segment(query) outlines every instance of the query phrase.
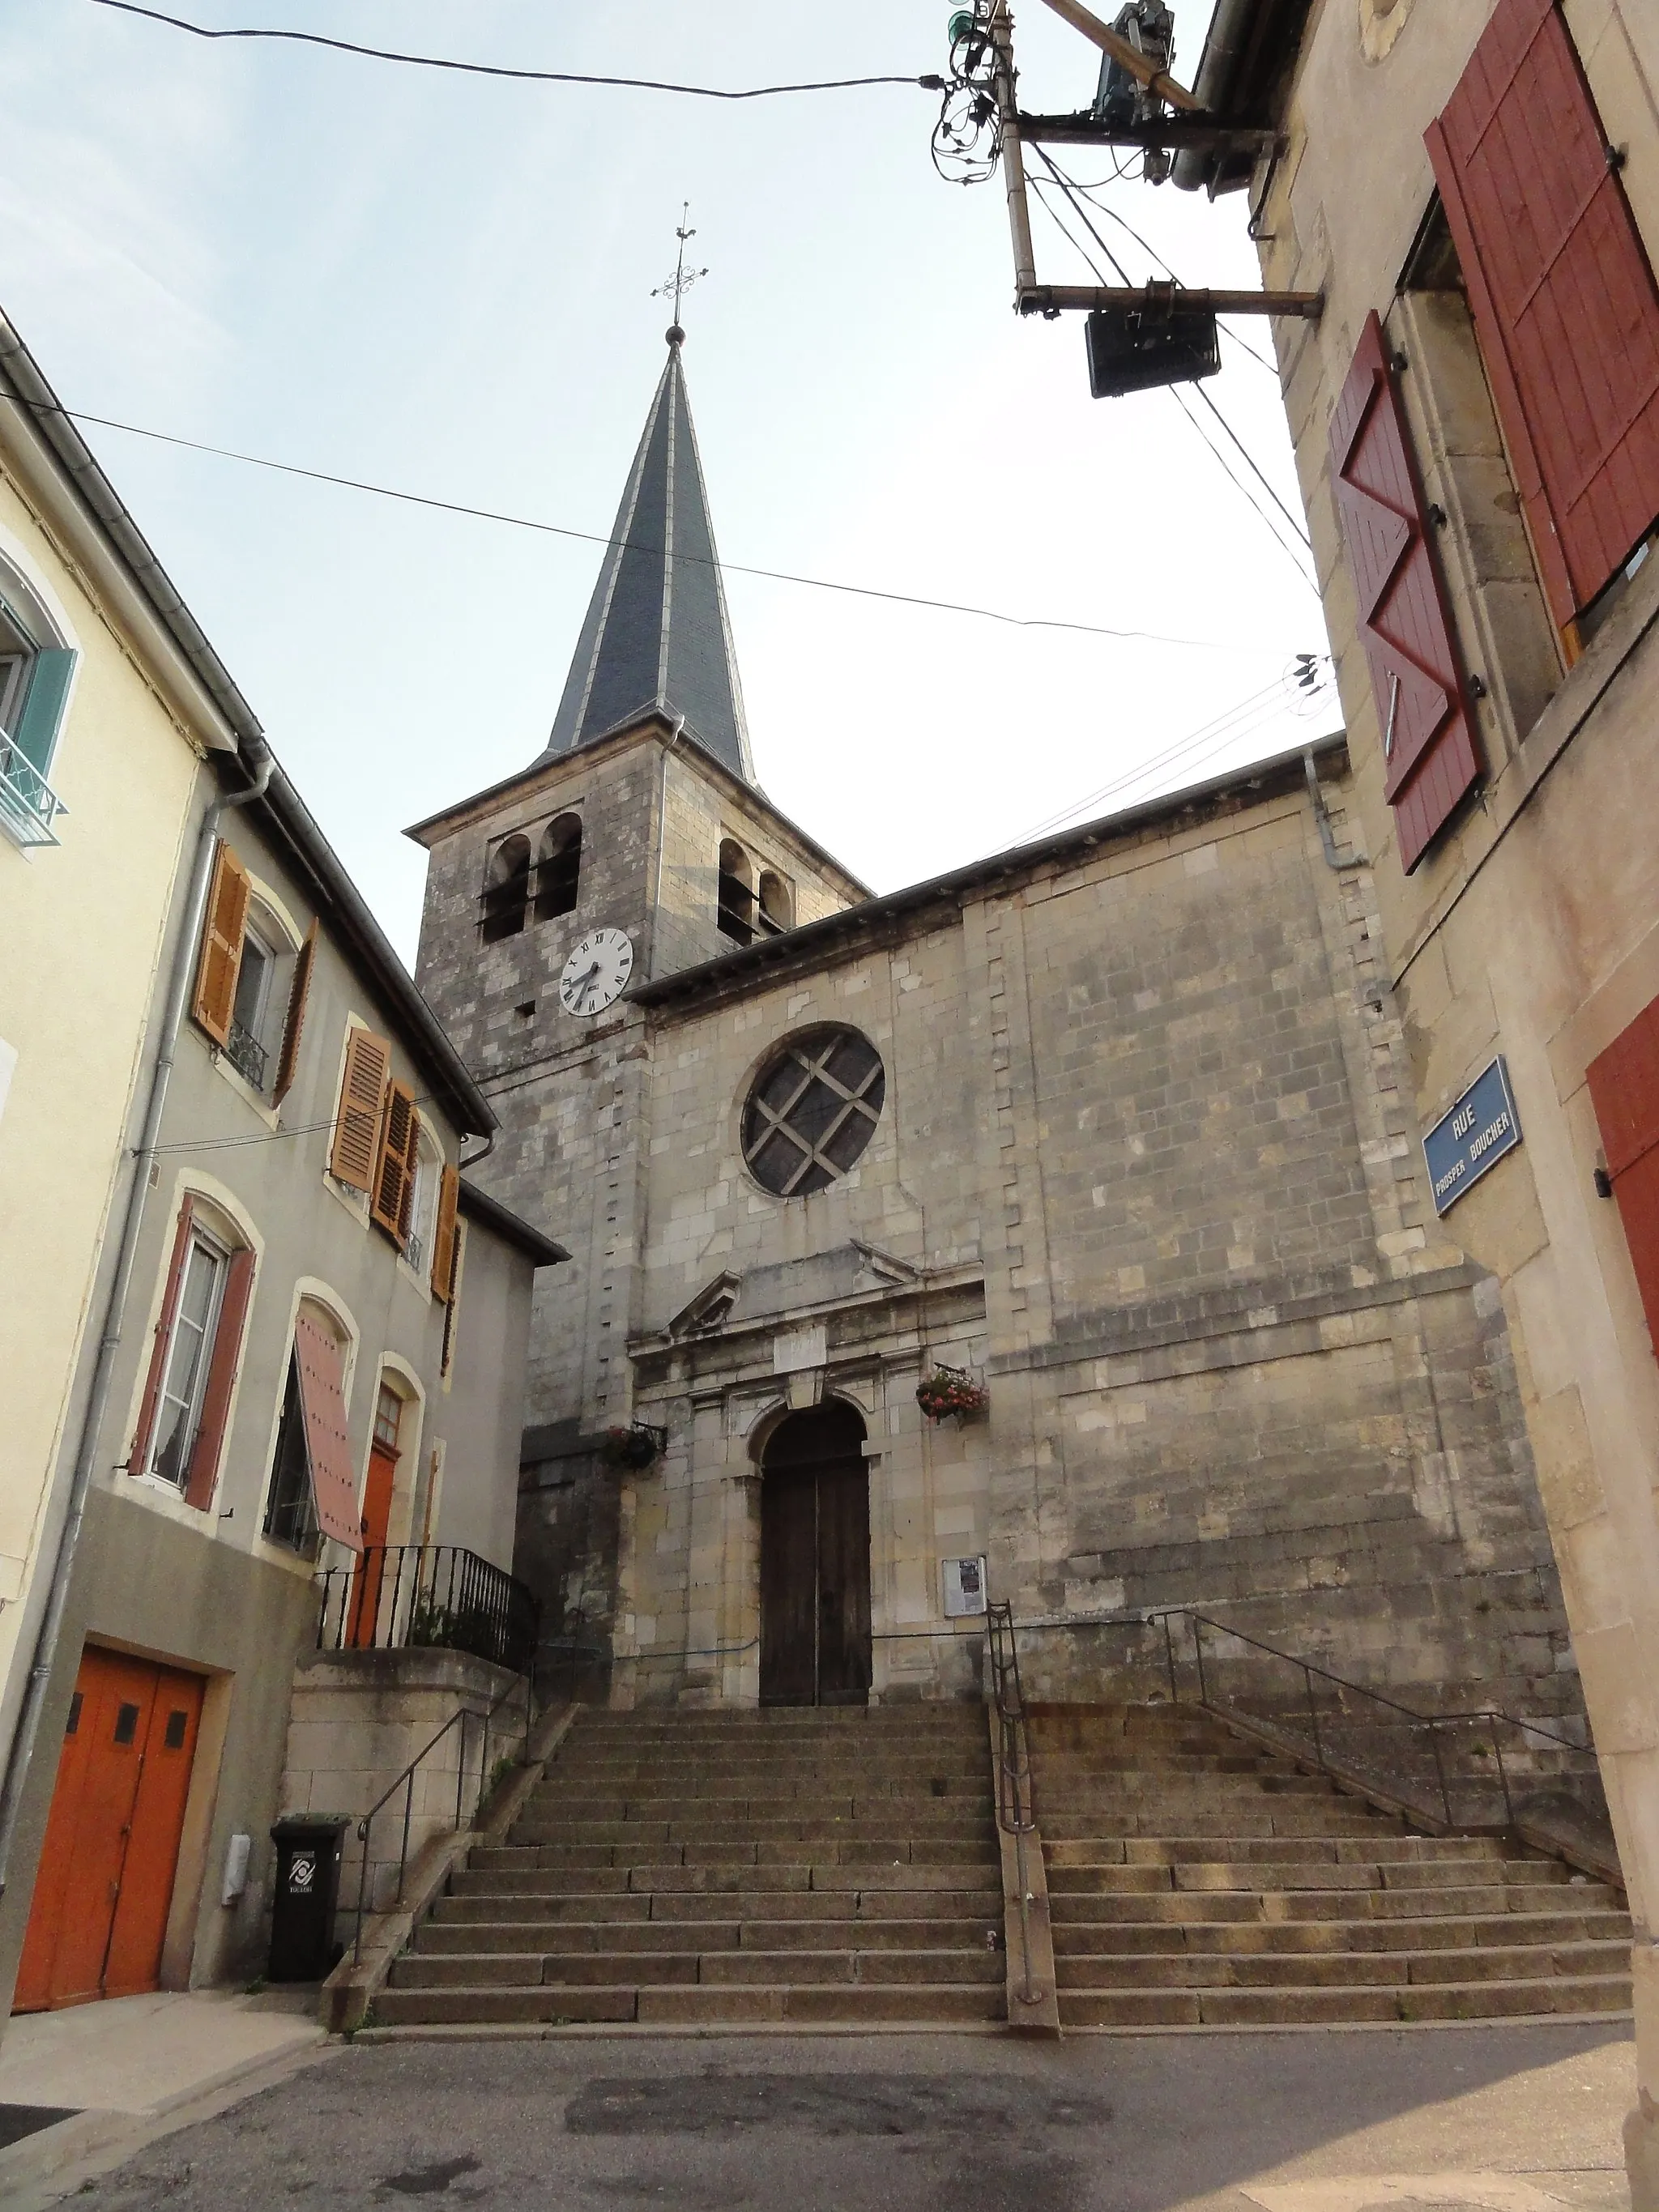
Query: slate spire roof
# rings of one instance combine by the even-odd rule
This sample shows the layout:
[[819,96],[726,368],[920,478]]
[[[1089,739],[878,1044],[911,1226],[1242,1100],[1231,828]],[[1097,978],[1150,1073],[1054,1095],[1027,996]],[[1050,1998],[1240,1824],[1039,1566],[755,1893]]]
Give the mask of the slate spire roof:
[[669,333],[669,356],[655,392],[543,760],[567,753],[609,733],[653,708],[672,717],[685,716],[685,734],[744,781],[755,782],[728,614],[716,558],[707,495],[690,412],[681,350],[684,334],[677,327]]

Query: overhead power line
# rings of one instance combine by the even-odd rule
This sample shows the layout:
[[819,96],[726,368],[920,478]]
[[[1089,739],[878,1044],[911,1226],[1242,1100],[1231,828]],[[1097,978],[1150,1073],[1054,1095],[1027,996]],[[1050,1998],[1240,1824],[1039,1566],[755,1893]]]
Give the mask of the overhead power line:
[[[425,495],[230,449],[92,414],[0,392],[0,398],[35,414],[52,415],[276,472],[443,513],[595,544],[662,555],[662,547]],[[720,571],[869,599],[955,613],[1013,627],[1048,629],[1117,640],[1213,651],[1249,653],[1264,648],[1049,617],[1024,617],[981,606],[728,562],[676,550],[674,560],[714,567]]]
[[138,16],[205,40],[264,40],[302,44],[406,65],[513,81],[573,84],[647,90],[726,100],[744,100],[774,96],[889,85],[918,86],[933,93],[945,90],[944,78],[933,74],[919,76],[889,75],[732,89],[629,77],[557,71],[484,64],[379,48],[314,33],[274,27],[214,28],[125,0],[94,0],[94,3]]

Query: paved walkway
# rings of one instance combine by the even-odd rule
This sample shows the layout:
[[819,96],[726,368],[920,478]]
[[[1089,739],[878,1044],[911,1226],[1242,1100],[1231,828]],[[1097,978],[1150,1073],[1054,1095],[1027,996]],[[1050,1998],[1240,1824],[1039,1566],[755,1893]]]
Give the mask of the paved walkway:
[[1614,2212],[1626,2203],[1619,2128],[1634,2091],[1629,2027],[1614,2025],[1084,2038],[1048,2045],[983,2036],[867,2034],[854,2038],[661,2039],[616,2034],[543,2039],[358,2043],[204,2123],[169,2135],[84,2189],[76,2203],[104,2212],[251,2212],[279,2203],[380,2212],[408,2197],[513,2212]]

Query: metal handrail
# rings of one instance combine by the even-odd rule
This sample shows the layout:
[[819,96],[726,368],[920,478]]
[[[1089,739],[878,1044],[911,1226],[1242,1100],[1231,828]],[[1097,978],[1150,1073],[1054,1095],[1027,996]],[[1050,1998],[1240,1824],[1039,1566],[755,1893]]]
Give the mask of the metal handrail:
[[404,1545],[367,1547],[346,1565],[330,1568],[316,1577],[320,1598],[317,1641],[319,1650],[451,1648],[522,1674],[528,1671],[539,1635],[540,1607],[532,1592],[506,1571],[463,1547]]
[[472,1705],[460,1705],[355,1826],[361,1849],[353,1960],[361,1963],[369,1858],[368,1838],[374,1820],[402,1788],[404,1796],[397,1887],[393,1905],[402,1905],[405,1883],[412,1814],[413,1782],[416,1771],[459,1725],[462,1730],[461,1753],[457,1765],[454,1832],[463,1826],[463,1806],[467,1773],[465,1725],[468,1721],[482,1721],[483,1729],[478,1769],[480,1803],[488,1784],[488,1756],[491,1720],[504,1704],[521,1689],[526,1692],[526,1711],[522,1741],[526,1750],[534,1717],[534,1665],[529,1674],[505,1686],[483,1711]]
[[[1191,1705],[1269,1732],[1307,1758],[1328,1778],[1385,1796],[1408,1813],[1449,1827],[1458,1825],[1443,1740],[1444,1730],[1480,1723],[1492,1731],[1494,1778],[1502,1794],[1504,1826],[1516,1826],[1516,1800],[1498,1729],[1507,1728],[1565,1751],[1583,1754],[1587,1747],[1539,1721],[1524,1719],[1491,1705],[1429,1715],[1190,1607],[1175,1606],[1116,1614],[1048,1617],[1019,1623],[1026,1632],[1097,1628],[1161,1630],[1164,1667],[1171,1703]],[[1420,1745],[1434,1778],[1426,1793],[1407,1776],[1389,1774],[1386,1786],[1364,1773],[1359,1761],[1343,1759],[1331,1746],[1332,1714],[1322,1720],[1316,1685],[1326,1685],[1334,1694],[1337,1722],[1346,1721],[1356,1703],[1393,1717],[1370,1726],[1391,1729]],[[1291,1723],[1286,1708],[1270,1707],[1266,1714],[1253,1713],[1218,1689],[1213,1679],[1216,1654],[1206,1650],[1206,1633],[1241,1645],[1296,1672],[1305,1723]],[[1188,1663],[1196,1680],[1197,1698],[1183,1694],[1180,1670]],[[1177,1653],[1176,1624],[1184,1624],[1190,1634],[1190,1656]]]
[[990,1604],[986,1618],[989,1644],[992,1700],[997,1727],[996,1814],[999,1826],[1015,1840],[1018,1915],[1022,1952],[1020,2002],[1035,2005],[1042,1995],[1033,1981],[1030,1911],[1034,1899],[1029,1873],[1029,1844],[1036,1829],[1031,1771],[1016,1632],[1011,1602]]

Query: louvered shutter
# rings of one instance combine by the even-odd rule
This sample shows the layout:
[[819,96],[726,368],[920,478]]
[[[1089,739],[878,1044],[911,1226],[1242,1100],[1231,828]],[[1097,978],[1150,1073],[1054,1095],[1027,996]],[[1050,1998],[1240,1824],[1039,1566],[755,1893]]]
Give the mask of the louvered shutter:
[[279,1104],[291,1088],[297,1066],[298,1052],[315,959],[319,928],[314,920],[296,959],[278,1063],[277,1073],[271,1103]]
[[249,898],[249,883],[246,872],[228,846],[222,842],[217,848],[206,913],[192,1011],[194,1018],[216,1043],[223,1046],[228,1039]]
[[324,1534],[360,1553],[362,1545],[357,1484],[351,1456],[344,1403],[342,1360],[338,1344],[308,1315],[301,1311],[295,1322],[295,1350],[313,1502],[318,1524]]
[[430,1280],[433,1294],[442,1300],[449,1298],[453,1269],[459,1186],[459,1176],[456,1169],[446,1164],[442,1172],[434,1228]]
[[1394,808],[1401,866],[1409,872],[1480,774],[1449,616],[1429,535],[1424,502],[1377,314],[1370,313],[1329,427],[1333,477],[1385,752],[1385,796]]
[[28,687],[11,735],[20,752],[45,777],[51,769],[77,655],[72,650],[46,649],[36,653],[30,668]]
[[131,1474],[142,1473],[153,1431],[184,1270],[190,1247],[193,1214],[192,1200],[186,1195],[180,1208],[157,1322],[139,1416],[126,1467]]
[[204,1512],[210,1505],[223,1448],[255,1269],[254,1254],[243,1248],[231,1255],[218,1317],[202,1404],[200,1423],[189,1463],[185,1488],[185,1503]]
[[1654,1348],[1659,1353],[1659,1000],[1655,1000],[1590,1066],[1586,1073],[1613,1191],[1631,1255]]
[[349,1031],[337,1116],[331,1150],[330,1172],[340,1182],[367,1194],[374,1190],[383,1111],[391,1065],[391,1048],[388,1041],[361,1028]]
[[1425,134],[1547,595],[1558,623],[1565,628],[1607,582],[1659,516],[1659,293],[1577,53],[1556,0],[1500,0],[1445,111]]
[[419,1122],[411,1093],[394,1081],[387,1091],[371,1206],[372,1218],[401,1245],[404,1240],[416,1165]]

